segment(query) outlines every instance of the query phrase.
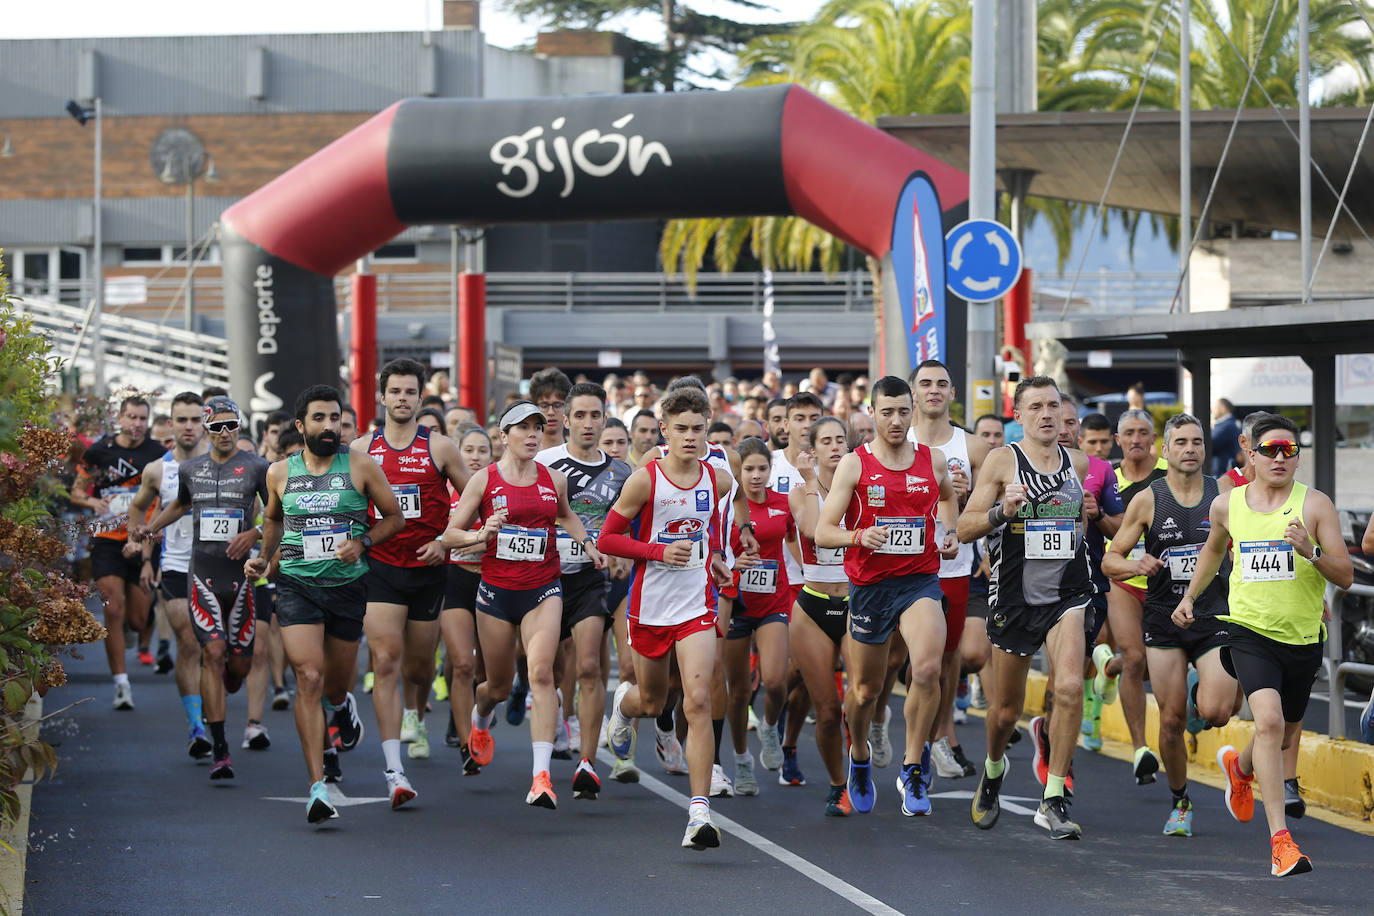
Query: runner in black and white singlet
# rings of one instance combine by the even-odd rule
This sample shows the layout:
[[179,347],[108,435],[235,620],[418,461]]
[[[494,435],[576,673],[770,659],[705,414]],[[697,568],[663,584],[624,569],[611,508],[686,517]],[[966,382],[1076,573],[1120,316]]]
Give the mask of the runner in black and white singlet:
[[[1031,656],[1044,644],[1051,660],[1051,684],[1057,708],[1078,711],[1081,707],[1082,688],[1081,671],[1084,641],[1083,615],[1094,594],[1084,544],[1085,513],[1082,482],[1088,471],[1087,455],[1059,444],[1063,408],[1053,379],[1034,375],[1019,382],[1014,395],[1014,415],[1025,431],[1022,442],[991,451],[957,528],[960,540],[968,543],[986,535],[992,572],[989,588],[988,636],[995,650],[991,661],[993,677],[987,720],[988,755],[972,808],[974,824],[986,830],[994,826],[1000,813],[999,794],[1007,763],[1003,756],[1022,709]],[[1036,820],[1055,839],[1078,839],[1082,830],[1069,818],[1064,790],[1080,720],[1076,714],[1053,718],[1047,782]]]

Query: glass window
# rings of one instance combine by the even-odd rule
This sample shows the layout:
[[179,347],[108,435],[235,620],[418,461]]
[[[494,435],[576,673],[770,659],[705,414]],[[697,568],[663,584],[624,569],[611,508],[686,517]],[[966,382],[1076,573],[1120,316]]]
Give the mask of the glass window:
[[374,252],[373,261],[406,261],[413,262],[417,260],[418,254],[418,247],[416,243],[391,243],[381,247]]
[[161,264],[163,259],[163,250],[161,246],[148,246],[144,247],[123,247],[122,259],[125,264]]

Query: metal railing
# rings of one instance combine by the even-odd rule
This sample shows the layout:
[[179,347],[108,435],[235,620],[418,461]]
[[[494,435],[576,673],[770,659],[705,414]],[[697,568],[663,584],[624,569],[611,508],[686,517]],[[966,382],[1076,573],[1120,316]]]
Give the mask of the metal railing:
[[[101,337],[104,343],[108,371],[117,366],[199,386],[208,384],[229,385],[227,342],[215,336],[190,332],[163,324],[107,312],[101,318]],[[55,352],[65,361],[72,361],[84,354],[89,358],[91,342],[85,331],[89,310],[47,299],[27,297],[14,299],[17,310],[31,317],[34,327],[50,339]]]
[[1324,662],[1328,678],[1328,736],[1335,738],[1345,738],[1346,722],[1344,702],[1344,683],[1347,676],[1353,674],[1366,677],[1374,677],[1374,664],[1344,661],[1341,606],[1346,594],[1362,597],[1374,597],[1374,587],[1354,583],[1347,589],[1341,589],[1328,582],[1325,596],[1330,619],[1327,642],[1327,656]]
[[1176,290],[1178,275],[1176,271],[1115,271],[1102,269],[1094,273],[1085,272],[1074,287],[1072,275],[1036,273],[1032,277],[1032,320],[1058,320],[1070,287],[1074,289],[1073,301],[1069,305],[1068,314],[1077,316],[1143,313],[1167,313]]

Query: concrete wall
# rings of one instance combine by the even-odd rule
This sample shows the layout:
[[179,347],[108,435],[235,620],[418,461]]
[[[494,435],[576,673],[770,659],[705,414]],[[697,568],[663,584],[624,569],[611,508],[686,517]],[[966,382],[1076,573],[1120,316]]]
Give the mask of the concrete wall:
[[[1193,309],[1198,311],[1223,309],[1239,305],[1298,300],[1301,296],[1301,242],[1296,240],[1246,239],[1218,239],[1201,243],[1192,255],[1190,270]],[[1362,239],[1352,240],[1342,238],[1332,240],[1315,275],[1314,296],[1335,295],[1354,298],[1374,295],[1374,247]],[[1312,243],[1312,260],[1315,268],[1321,245],[1320,239]]]

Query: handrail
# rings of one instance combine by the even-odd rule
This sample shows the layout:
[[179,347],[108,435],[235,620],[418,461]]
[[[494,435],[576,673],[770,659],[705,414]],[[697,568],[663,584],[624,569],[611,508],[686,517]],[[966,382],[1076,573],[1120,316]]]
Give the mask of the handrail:
[[1330,616],[1328,629],[1326,666],[1328,675],[1328,735],[1333,738],[1345,739],[1344,682],[1347,675],[1354,674],[1374,678],[1374,664],[1344,661],[1341,608],[1344,597],[1348,594],[1364,597],[1374,597],[1374,587],[1354,583],[1348,589],[1341,589],[1328,582],[1325,597]]

